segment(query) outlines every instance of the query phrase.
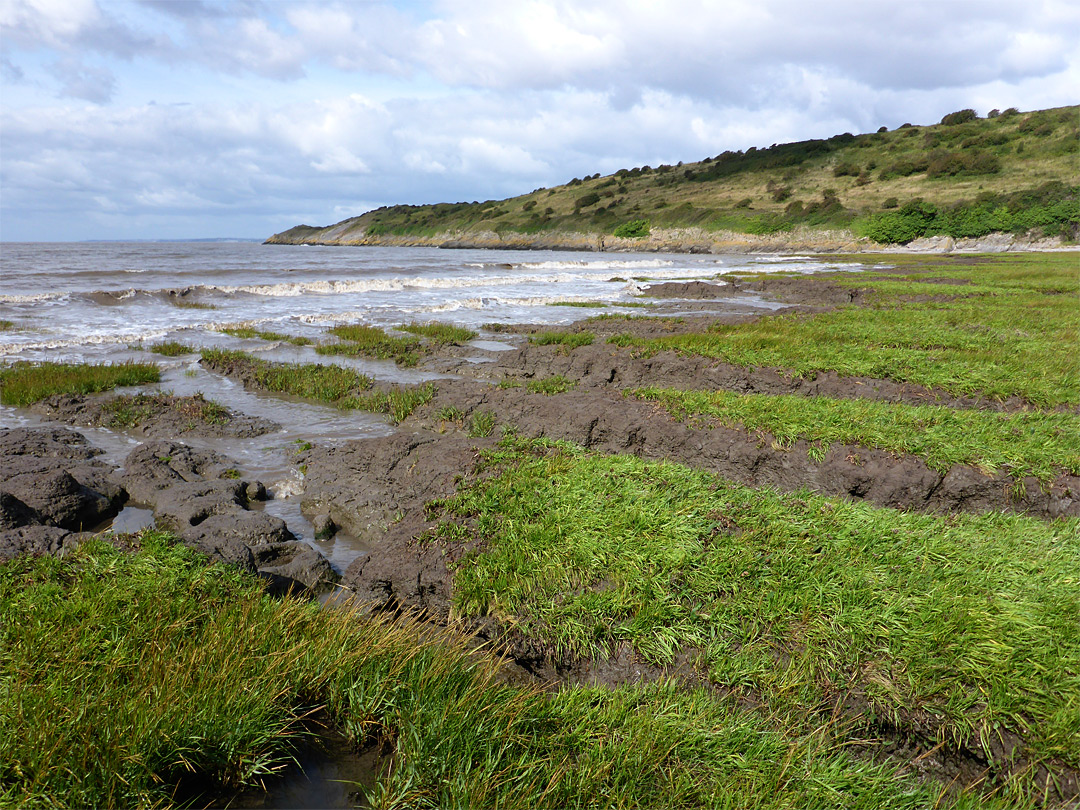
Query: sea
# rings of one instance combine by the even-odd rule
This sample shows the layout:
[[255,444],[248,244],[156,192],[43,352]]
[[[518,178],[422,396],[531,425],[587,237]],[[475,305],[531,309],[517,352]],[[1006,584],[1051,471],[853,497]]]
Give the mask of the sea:
[[[282,430],[254,440],[191,440],[236,459],[244,475],[263,480],[274,497],[263,508],[284,518],[296,534],[321,549],[340,570],[365,550],[353,537],[314,542],[311,526],[299,510],[304,484],[294,460],[298,443],[338,443],[392,431],[383,416],[340,410],[295,398],[248,391],[236,382],[202,369],[196,353],[170,358],[146,351],[155,342],[176,341],[198,348],[239,348],[275,361],[336,363],[353,367],[383,382],[414,383],[435,379],[440,375],[396,367],[391,361],[316,355],[313,349],[283,342],[235,338],[219,330],[236,325],[317,340],[331,325],[358,322],[389,328],[405,323],[440,321],[477,329],[477,363],[486,352],[514,349],[498,332],[484,332],[484,325],[498,323],[564,324],[602,313],[642,314],[645,310],[631,307],[649,284],[673,280],[711,280],[731,272],[813,273],[838,267],[806,256],[513,251],[391,247],[290,246],[237,242],[173,242],[1,243],[0,252],[0,366],[19,361],[115,363],[127,360],[154,361],[162,368],[162,382],[139,390],[164,389],[180,395],[198,393],[244,413],[274,419]],[[82,431],[102,452],[105,460],[118,465],[142,438],[123,431],[97,428]],[[30,410],[0,406],[0,428],[48,424]],[[743,296],[709,303],[718,312],[775,309],[775,303]],[[149,512],[133,506],[123,512],[112,527],[126,532],[148,524]],[[559,306],[568,302],[589,302],[600,306],[585,308]],[[664,301],[665,311],[677,310],[679,301]]]

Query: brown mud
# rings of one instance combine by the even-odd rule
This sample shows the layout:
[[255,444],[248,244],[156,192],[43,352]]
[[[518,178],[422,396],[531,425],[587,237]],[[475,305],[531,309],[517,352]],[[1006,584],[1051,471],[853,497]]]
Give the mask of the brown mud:
[[210,438],[252,438],[279,430],[281,426],[270,420],[238,413],[205,400],[201,395],[179,396],[162,393],[133,395],[54,395],[31,406],[31,412],[55,422],[76,426],[122,428],[142,437],[167,439],[184,436]]

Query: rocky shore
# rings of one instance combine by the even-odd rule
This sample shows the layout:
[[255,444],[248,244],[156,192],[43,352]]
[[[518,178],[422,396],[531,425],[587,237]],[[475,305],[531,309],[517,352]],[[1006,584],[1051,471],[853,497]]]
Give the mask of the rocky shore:
[[984,237],[956,239],[948,236],[921,238],[904,245],[883,245],[847,230],[822,230],[802,227],[774,234],[758,235],[726,230],[715,231],[698,228],[653,228],[646,238],[620,238],[612,235],[569,231],[556,231],[531,234],[513,232],[479,231],[448,232],[426,235],[369,234],[350,220],[325,228],[294,229],[270,236],[264,244],[408,247],[434,247],[448,249],[558,250],[565,251],[648,252],[712,254],[798,253],[821,254],[846,253],[974,253],[1054,250],[1066,247],[1060,238],[1033,238],[1005,233],[994,233]]

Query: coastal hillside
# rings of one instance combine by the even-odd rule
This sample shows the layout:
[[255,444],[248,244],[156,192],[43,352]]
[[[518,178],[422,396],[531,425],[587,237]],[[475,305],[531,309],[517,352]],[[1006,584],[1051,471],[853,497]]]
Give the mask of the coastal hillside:
[[594,174],[508,199],[384,207],[327,227],[299,225],[267,239],[270,244],[409,245],[628,250],[706,250],[792,246],[837,250],[877,244],[904,244],[923,237],[973,241],[997,232],[1030,239],[1057,237],[1074,242],[1080,235],[1080,187],[1076,170],[1080,142],[1080,106],[1025,112],[1014,108],[980,117],[972,110],[956,111],[931,126],[905,124],[894,130],[803,141],[719,154],[695,162],[621,169],[609,175]]

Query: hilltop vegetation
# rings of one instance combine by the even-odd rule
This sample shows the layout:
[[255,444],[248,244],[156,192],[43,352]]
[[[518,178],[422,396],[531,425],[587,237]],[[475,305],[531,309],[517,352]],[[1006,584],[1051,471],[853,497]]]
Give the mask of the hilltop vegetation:
[[950,113],[934,126],[903,125],[896,130],[803,141],[719,154],[693,163],[622,169],[603,177],[599,173],[509,199],[385,207],[325,228],[301,225],[270,238],[270,243],[431,244],[483,235],[529,241],[559,234],[587,235],[594,243],[603,237],[609,246],[629,247],[655,230],[688,228],[760,236],[798,229],[841,230],[882,243],[903,243],[922,236],[980,237],[995,232],[1075,240],[1080,234],[1080,188],[1075,179],[1080,130],[1080,106],[1024,113],[1011,109],[979,118],[972,109]]

